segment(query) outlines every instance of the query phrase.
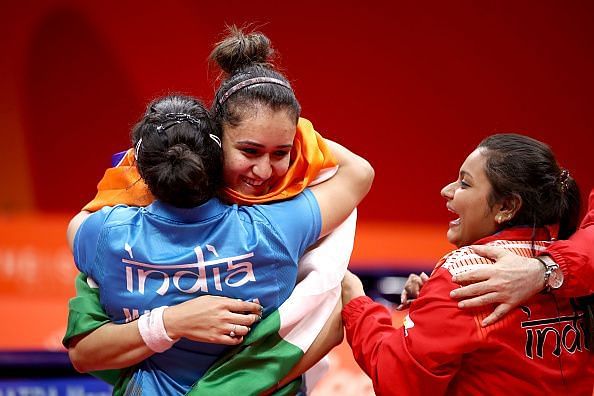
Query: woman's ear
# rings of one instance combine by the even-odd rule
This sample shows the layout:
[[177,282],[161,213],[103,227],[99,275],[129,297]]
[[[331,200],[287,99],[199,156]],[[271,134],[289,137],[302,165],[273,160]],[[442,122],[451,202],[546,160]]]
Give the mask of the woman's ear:
[[507,197],[503,200],[502,205],[500,209],[495,218],[497,223],[502,224],[511,221],[515,216],[520,209],[522,205],[522,200],[519,195],[515,193]]

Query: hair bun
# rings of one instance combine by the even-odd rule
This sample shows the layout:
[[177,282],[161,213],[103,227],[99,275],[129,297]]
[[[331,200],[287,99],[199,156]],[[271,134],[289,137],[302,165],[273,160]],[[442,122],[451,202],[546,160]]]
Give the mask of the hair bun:
[[181,203],[182,199],[188,199],[193,196],[198,196],[203,193],[201,185],[207,185],[209,182],[203,162],[199,155],[191,150],[189,146],[183,143],[178,143],[169,147],[164,153],[161,171],[169,183],[160,187],[175,195],[181,194],[186,197],[178,197],[170,199],[173,202],[177,202],[177,206],[189,206]]
[[178,143],[169,147],[165,153],[165,158],[168,163],[173,166],[179,163],[184,160],[188,160],[189,158],[193,157],[193,153],[187,145],[183,143]]
[[267,36],[259,32],[244,33],[242,30],[235,26],[229,26],[227,35],[223,40],[216,44],[209,58],[216,62],[222,70],[228,74],[232,74],[236,71],[247,66],[258,64],[265,66],[270,66],[269,60],[274,51]]

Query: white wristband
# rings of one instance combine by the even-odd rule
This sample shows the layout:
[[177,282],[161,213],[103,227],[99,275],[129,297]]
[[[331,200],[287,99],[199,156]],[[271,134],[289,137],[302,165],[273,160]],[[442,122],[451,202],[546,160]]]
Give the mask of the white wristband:
[[141,336],[147,346],[155,352],[163,352],[169,349],[178,340],[171,339],[168,335],[165,328],[163,320],[163,312],[167,306],[163,306],[154,309],[151,311],[140,316],[138,320],[138,328]]

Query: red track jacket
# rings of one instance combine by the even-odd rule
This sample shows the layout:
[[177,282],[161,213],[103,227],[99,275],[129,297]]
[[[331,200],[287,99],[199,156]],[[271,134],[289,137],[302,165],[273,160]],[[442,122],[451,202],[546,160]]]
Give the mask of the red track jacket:
[[[477,310],[459,310],[456,301],[449,297],[449,292],[459,286],[451,281],[452,275],[463,272],[478,264],[490,263],[490,260],[475,255],[470,248],[466,247],[452,252],[439,261],[429,281],[424,285],[419,298],[413,303],[402,328],[393,328],[389,311],[367,297],[360,297],[351,301],[342,311],[348,341],[359,364],[371,378],[378,395],[530,395],[548,395],[559,394],[592,396],[594,381],[594,356],[586,342],[582,311],[573,307],[569,299],[548,294],[539,294],[495,324],[485,328],[480,327],[480,321],[490,313],[493,307]],[[532,256],[531,229],[517,228],[499,233],[476,243],[500,245],[524,256]],[[544,251],[548,244],[548,232],[542,229],[537,236],[536,253]]]

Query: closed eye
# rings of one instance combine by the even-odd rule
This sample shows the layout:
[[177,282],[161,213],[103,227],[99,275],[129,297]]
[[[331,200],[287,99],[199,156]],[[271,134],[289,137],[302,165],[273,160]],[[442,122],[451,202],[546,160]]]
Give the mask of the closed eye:
[[286,150],[279,150],[274,152],[274,156],[275,156],[279,158],[283,158],[290,154],[290,151]]
[[253,155],[257,155],[259,152],[259,150],[255,148],[249,148],[245,147],[247,148],[243,148],[239,150],[244,153],[252,156]]

